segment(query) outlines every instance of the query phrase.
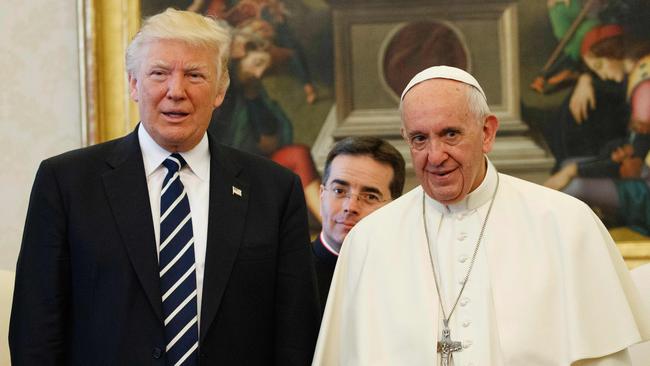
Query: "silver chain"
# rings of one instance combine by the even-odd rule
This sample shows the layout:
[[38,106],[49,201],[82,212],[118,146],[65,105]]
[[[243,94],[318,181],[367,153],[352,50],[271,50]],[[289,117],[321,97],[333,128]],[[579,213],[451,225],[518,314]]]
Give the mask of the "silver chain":
[[486,226],[495,198],[499,185],[499,175],[497,172],[497,182],[484,220],[479,234],[468,270],[463,281],[462,286],[450,311],[449,316],[446,315],[438,281],[438,275],[437,275],[431,250],[427,224],[425,198],[427,193],[423,192],[422,209],[424,228],[428,251],[437,293],[443,315],[443,321],[446,327],[462,295],[473,267]]

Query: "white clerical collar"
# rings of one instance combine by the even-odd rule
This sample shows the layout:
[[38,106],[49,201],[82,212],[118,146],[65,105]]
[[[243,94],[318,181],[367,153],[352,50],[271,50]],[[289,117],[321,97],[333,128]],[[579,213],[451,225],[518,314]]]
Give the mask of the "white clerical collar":
[[485,158],[487,165],[486,175],[480,185],[466,196],[463,200],[452,204],[445,205],[431,198],[425,193],[428,204],[443,214],[456,213],[477,209],[489,201],[493,195],[497,180],[497,171],[486,155]]
[[[154,171],[160,167],[162,163],[171,153],[158,145],[148,133],[141,123],[138,128],[138,135],[140,146],[142,153],[146,177],[150,176]],[[197,145],[190,150],[180,153],[182,157],[186,160],[188,166],[197,177],[202,180],[209,179],[210,158],[209,145],[206,133]]]
[[326,239],[323,231],[321,231],[320,236],[320,238],[321,242],[326,249],[332,254],[336,256],[340,255],[338,251],[334,249],[334,247],[329,244]]

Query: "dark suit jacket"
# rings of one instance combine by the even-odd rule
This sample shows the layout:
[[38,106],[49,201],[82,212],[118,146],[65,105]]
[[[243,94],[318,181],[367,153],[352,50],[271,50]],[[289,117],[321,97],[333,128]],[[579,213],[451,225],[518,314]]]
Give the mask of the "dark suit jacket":
[[[9,338],[13,365],[163,365],[165,345],[155,239],[143,161],[136,131],[123,138],[68,153],[42,161],[32,191],[17,269]],[[209,222],[200,327],[199,364],[207,365],[309,365],[314,350],[320,318],[313,263],[310,251],[304,196],[298,177],[270,161],[219,145],[210,137],[211,152]],[[241,189],[242,196],[233,195],[233,186]]]
[[338,257],[325,248],[319,236],[312,242],[312,247],[318,283],[318,287],[321,306],[321,310],[324,311],[333,274]]

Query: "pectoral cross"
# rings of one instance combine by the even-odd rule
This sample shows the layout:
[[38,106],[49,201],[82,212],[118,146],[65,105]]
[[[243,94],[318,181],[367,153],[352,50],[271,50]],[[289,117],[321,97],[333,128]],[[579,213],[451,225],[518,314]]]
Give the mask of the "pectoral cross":
[[462,351],[462,346],[461,342],[456,341],[452,341],[450,337],[450,331],[448,325],[448,321],[445,320],[443,329],[442,334],[442,339],[437,342],[437,352],[441,354],[441,366],[449,366],[454,352]]

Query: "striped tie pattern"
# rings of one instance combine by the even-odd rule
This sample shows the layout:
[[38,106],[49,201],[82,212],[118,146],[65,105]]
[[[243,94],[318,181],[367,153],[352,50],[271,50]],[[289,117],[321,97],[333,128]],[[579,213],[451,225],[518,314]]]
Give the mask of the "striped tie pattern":
[[169,170],[163,182],[161,194],[159,267],[166,341],[166,357],[167,365],[197,365],[198,336],[197,294],[193,230],[189,202],[185,189],[180,179],[179,171],[187,163],[177,152],[169,156],[162,164]]

